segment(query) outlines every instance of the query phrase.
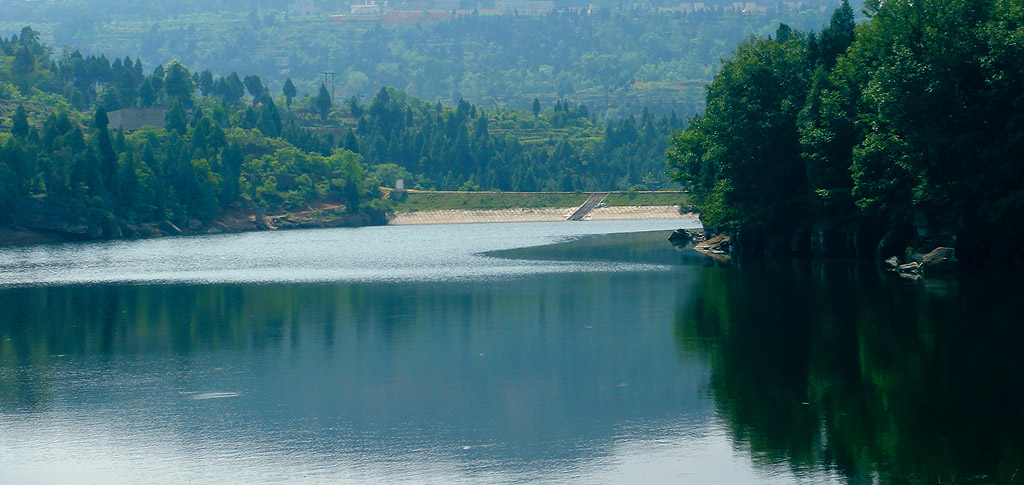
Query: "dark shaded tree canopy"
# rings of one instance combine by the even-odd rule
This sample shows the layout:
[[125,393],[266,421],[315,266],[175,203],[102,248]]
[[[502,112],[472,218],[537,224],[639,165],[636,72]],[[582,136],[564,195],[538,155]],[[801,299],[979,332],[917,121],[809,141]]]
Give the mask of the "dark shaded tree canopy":
[[1024,3],[1020,0],[936,1],[867,2],[869,21],[855,27],[851,7],[844,1],[821,33],[795,33],[791,38],[780,29],[774,42],[757,38],[742,43],[709,86],[707,112],[675,137],[668,155],[674,178],[694,190],[707,224],[735,233],[747,248],[771,251],[815,251],[821,253],[902,254],[905,248],[955,244],[961,259],[978,260],[996,254],[1024,263],[1021,241],[1024,218],[1024,141],[1024,107],[1017,83],[1024,81],[1024,59],[1018,46],[1024,32]]

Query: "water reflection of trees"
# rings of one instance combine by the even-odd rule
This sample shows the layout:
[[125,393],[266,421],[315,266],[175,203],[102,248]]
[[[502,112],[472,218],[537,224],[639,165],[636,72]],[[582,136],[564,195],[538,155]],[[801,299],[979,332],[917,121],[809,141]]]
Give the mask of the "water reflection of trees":
[[[388,448],[418,450],[441,443],[488,444],[485,453],[517,468],[534,469],[540,461],[563,467],[616,453],[624,436],[641,437],[653,432],[671,435],[680,415],[707,415],[709,404],[693,391],[705,372],[701,365],[676,366],[674,348],[665,338],[679,294],[666,280],[690,284],[690,274],[636,273],[551,274],[494,281],[261,285],[130,286],[110,285],[9,289],[0,291],[0,305],[16,305],[17,311],[0,313],[0,342],[7,342],[0,365],[0,413],[55,409],[55,404],[87,399],[89,407],[107,410],[136,409],[178,397],[178,390],[240,390],[244,396],[230,402],[261,428],[253,437],[291,435],[299,431],[313,443],[339,443],[361,449]],[[208,428],[225,429],[234,436],[250,436],[246,425],[222,424],[223,415],[206,414],[203,407],[173,407],[163,416],[173,422],[208,423],[182,433],[198,439]],[[118,394],[105,392],[119,387],[125,374],[153,381]],[[653,431],[637,431],[637,422],[648,423]]]
[[0,348],[0,361],[12,365],[44,364],[55,355],[75,355],[134,354],[161,352],[185,355],[193,351],[245,347],[259,348],[297,341],[301,332],[322,331],[325,343],[329,344],[333,325],[350,321],[355,326],[373,324],[381,327],[385,334],[405,324],[396,314],[400,301],[380,301],[401,299],[403,295],[377,294],[370,285],[162,285],[144,286],[122,285],[97,285],[90,286],[46,287],[6,289],[0,292],[0,303],[7,308],[0,315],[0,336],[6,344]]
[[[221,285],[195,286],[172,286],[93,285],[87,286],[14,288],[0,291],[0,303],[5,309],[0,314],[0,398],[0,402],[27,405],[43,401],[48,387],[46,375],[28,369],[44,369],[65,356],[108,356],[116,354],[160,354],[187,355],[195,351],[228,348],[261,348],[298,340],[302,327],[299,322],[322,321],[325,341],[333,330],[334,314],[339,306],[357,307],[363,288],[348,286],[296,287]],[[298,308],[308,308],[300,319]]]
[[1007,483],[1024,477],[1024,416],[1024,389],[1018,381],[1024,370],[1024,330],[1020,325],[1022,280],[1011,276],[971,275],[955,281],[935,281],[923,284],[898,280],[869,268],[838,264],[818,264],[811,267],[765,267],[706,271],[690,305],[678,313],[676,335],[680,350],[701,355],[713,368],[711,387],[719,413],[729,423],[737,446],[748,448],[757,461],[787,462],[796,471],[834,469],[853,482],[883,482],[956,483],[968,481]]

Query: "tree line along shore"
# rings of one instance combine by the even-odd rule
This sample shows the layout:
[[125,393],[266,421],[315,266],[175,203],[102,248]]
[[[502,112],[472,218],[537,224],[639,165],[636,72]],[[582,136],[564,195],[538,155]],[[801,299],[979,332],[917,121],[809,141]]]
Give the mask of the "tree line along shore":
[[[138,59],[113,59],[67,50],[57,59],[32,28],[26,27],[17,35],[0,39],[0,224],[10,240],[119,238],[168,234],[235,231],[252,226],[283,227],[385,224],[396,203],[379,190],[403,178],[409,187],[422,190],[577,192],[618,189],[639,192],[671,185],[663,169],[669,133],[683,124],[674,114],[657,116],[645,110],[640,116],[600,121],[583,105],[564,100],[530,113],[497,106],[487,110],[462,100],[452,107],[426,102],[387,86],[366,102],[353,98],[336,103],[323,85],[315,95],[299,96],[290,82],[275,96],[257,75],[214,75],[209,71],[193,72],[177,61],[148,71]],[[144,119],[132,127],[132,117]]]
[[[730,236],[732,250],[752,254],[802,254],[885,258],[950,246],[964,262],[1003,261],[1024,263],[1024,137],[1024,99],[1018,93],[1024,82],[1024,0],[865,2],[862,22],[844,0],[822,30],[800,30],[780,23],[773,35],[751,36],[739,44],[706,88],[706,110],[690,119],[644,109],[639,116],[598,119],[586,105],[561,97],[521,111],[498,105],[485,108],[460,99],[451,106],[428,102],[397,89],[382,86],[370,99],[335,100],[323,84],[316,94],[300,96],[289,78],[275,96],[257,75],[194,73],[177,61],[146,70],[138,58],[108,59],[67,49],[57,60],[30,27],[0,42],[0,225],[15,229],[34,219],[49,231],[105,237],[172,231],[232,230],[228,220],[260,225],[267,221],[305,227],[327,217],[348,225],[383,224],[400,203],[379,189],[401,179],[420,190],[576,193],[617,190],[635,193],[682,186],[709,232]],[[158,127],[126,129],[108,116],[107,106],[122,110],[162,109]]]
[[929,1],[893,0],[865,2],[866,22],[855,23],[854,13],[845,0],[822,31],[799,31],[782,24],[773,36],[750,38],[739,45],[707,89],[707,110],[675,135],[668,159],[675,178],[691,191],[708,229],[730,236],[733,250],[742,253],[899,258],[941,247],[953,248],[964,263],[1024,264],[1024,100],[1019,91],[1024,82],[1024,0]]
[[[179,226],[168,220],[137,225],[93,225],[86,221],[75,222],[57,214],[47,214],[45,207],[32,219],[15,225],[0,226],[0,244],[26,244],[120,238],[141,238],[177,235],[209,234],[271,230],[346,227],[386,224],[442,224],[446,223],[563,221],[590,197],[590,192],[563,192],[429,191],[409,190],[397,198],[392,188],[381,188],[384,200],[391,201],[383,221],[371,219],[364,215],[348,213],[342,205],[321,202],[300,210],[269,214],[259,209],[226,211],[207,224],[196,222]],[[678,191],[625,191],[610,193],[588,219],[622,219],[683,218],[692,207],[686,193]]]

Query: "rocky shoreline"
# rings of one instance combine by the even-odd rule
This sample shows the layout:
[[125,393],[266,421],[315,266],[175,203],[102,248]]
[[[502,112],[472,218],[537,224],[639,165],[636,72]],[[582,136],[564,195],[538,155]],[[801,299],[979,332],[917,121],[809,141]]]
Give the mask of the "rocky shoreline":
[[17,201],[8,221],[0,225],[0,245],[24,245],[98,240],[133,239],[173,236],[310,228],[356,227],[387,224],[384,215],[345,212],[344,207],[326,204],[307,210],[267,216],[262,210],[235,208],[225,212],[215,219],[205,222],[194,219],[174,221],[168,220],[137,224],[115,218],[109,211],[93,209],[71,200],[49,197],[45,199],[37,198],[25,198]]
[[[957,256],[957,250],[953,247],[938,245],[934,240],[929,241],[923,238],[917,241],[918,246],[914,247],[907,246],[904,251],[905,257],[892,256],[884,260],[884,264],[892,271],[904,277],[917,279],[926,275],[931,276],[958,272],[961,268],[961,262]],[[745,253],[742,247],[736,244],[736,235],[716,232],[704,227],[700,229],[678,229],[671,234],[668,239],[677,248],[692,249],[720,261],[728,262],[734,257]],[[828,255],[814,252],[804,253],[793,251],[792,256],[809,255],[815,258],[828,257]],[[772,252],[763,252],[764,256],[771,256]],[[848,255],[861,260],[855,253]],[[883,262],[880,258],[875,257],[876,261]],[[923,250],[919,248],[932,248]]]
[[[23,245],[98,240],[130,239],[275,230],[372,226],[390,224],[398,225],[515,222],[565,221],[575,208],[518,208],[487,210],[458,210],[403,212],[387,214],[350,213],[340,205],[323,204],[307,210],[268,215],[257,209],[233,208],[207,223],[193,219],[180,221],[167,220],[141,224],[133,224],[116,218],[107,211],[91,210],[80,203],[51,197],[46,199],[28,198],[18,201],[8,223],[0,224],[0,245]],[[587,220],[696,218],[696,214],[680,214],[677,206],[619,206],[596,209]]]

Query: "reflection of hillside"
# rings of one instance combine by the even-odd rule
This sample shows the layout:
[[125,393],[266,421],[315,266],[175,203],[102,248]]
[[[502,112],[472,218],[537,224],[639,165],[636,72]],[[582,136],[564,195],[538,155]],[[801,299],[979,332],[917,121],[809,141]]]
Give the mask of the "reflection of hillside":
[[697,354],[712,367],[711,389],[720,414],[729,422],[738,445],[769,462],[787,460],[794,471],[832,467],[857,484],[879,478],[882,483],[957,483],[978,479],[985,483],[1008,483],[1024,464],[1024,389],[1018,383],[1024,369],[1024,333],[1020,326],[1022,279],[990,275],[918,286],[866,268],[837,264],[816,264],[812,267],[775,267],[705,272],[690,303],[682,307],[677,315],[676,342],[682,351]]
[[[299,441],[304,452],[366,453],[378,456],[474,446],[465,456],[505,468],[536,467],[537,460],[558,465],[608,454],[638,421],[651,430],[687,418],[699,423],[710,418],[710,402],[697,390],[706,377],[705,369],[689,360],[681,365],[670,337],[672,312],[691,277],[658,273],[545,275],[492,282],[312,285],[92,286],[11,289],[0,291],[0,300],[14,309],[0,316],[3,366],[0,370],[0,410],[59,409],[58,403],[74,403],[119,416],[121,420],[163,422],[188,439],[244,439],[269,447],[284,436]],[[180,404],[180,392],[239,393],[236,398]],[[10,369],[35,368],[25,379],[9,379]],[[216,405],[220,416],[203,413]]]

